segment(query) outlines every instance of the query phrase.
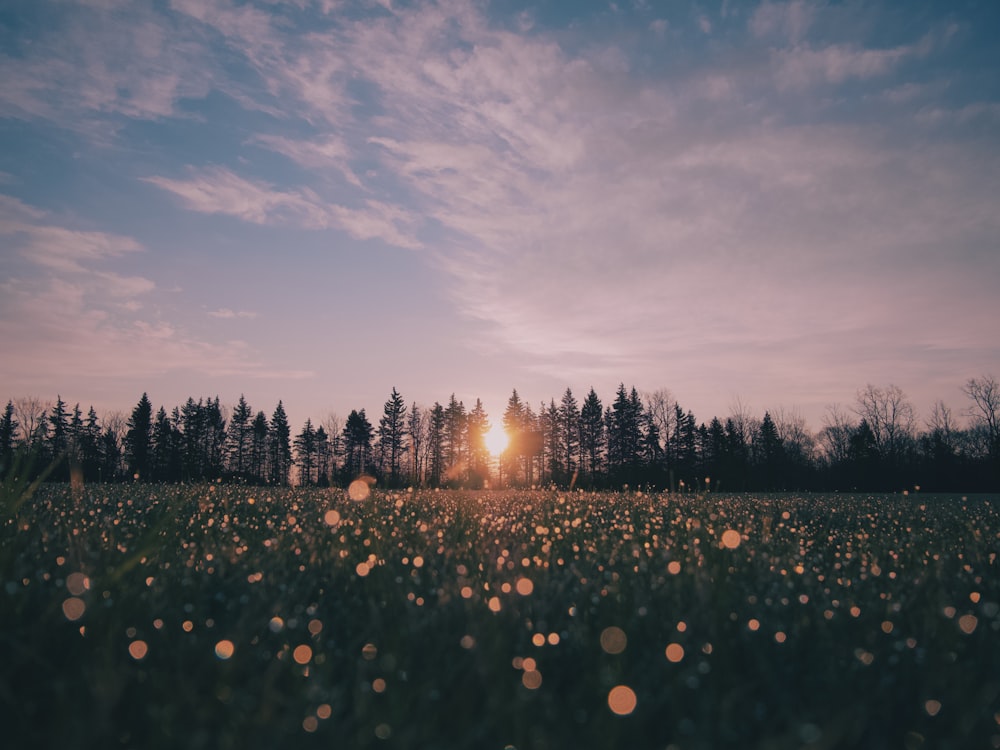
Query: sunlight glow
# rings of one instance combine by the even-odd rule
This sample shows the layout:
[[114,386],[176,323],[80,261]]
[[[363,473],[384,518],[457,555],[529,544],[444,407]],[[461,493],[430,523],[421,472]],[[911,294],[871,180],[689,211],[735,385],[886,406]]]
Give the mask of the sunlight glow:
[[492,426],[484,436],[485,447],[492,456],[500,456],[509,444],[509,438],[502,425],[497,424]]

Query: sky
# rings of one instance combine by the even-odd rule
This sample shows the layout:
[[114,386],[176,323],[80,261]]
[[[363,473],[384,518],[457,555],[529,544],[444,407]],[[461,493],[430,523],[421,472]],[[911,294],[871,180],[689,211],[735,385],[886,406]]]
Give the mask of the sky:
[[862,386],[900,385],[924,418],[938,398],[960,413],[967,379],[1000,371],[1000,6],[994,2],[588,2],[332,0],[4,0],[0,19],[0,398],[37,397],[128,412],[146,391],[156,408],[216,394],[230,406],[241,396],[269,415],[281,398],[294,427],[364,407],[374,422],[394,385],[409,404],[481,399],[496,423],[513,388],[533,406],[572,389],[581,402],[591,386],[610,405],[619,382],[646,392],[665,388],[701,422],[741,404],[759,416],[779,408],[801,414],[816,431],[829,404],[851,404]]

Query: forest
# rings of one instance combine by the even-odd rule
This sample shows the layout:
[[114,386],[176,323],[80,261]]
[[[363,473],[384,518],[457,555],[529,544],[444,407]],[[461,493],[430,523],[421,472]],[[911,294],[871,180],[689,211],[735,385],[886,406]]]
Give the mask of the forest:
[[0,476],[19,470],[38,473],[53,481],[173,483],[215,481],[260,485],[333,486],[366,476],[387,488],[559,487],[573,489],[617,489],[628,487],[678,491],[784,491],[961,492],[994,491],[1000,486],[1000,385],[992,375],[969,379],[962,388],[968,401],[958,417],[940,400],[923,420],[899,386],[864,386],[851,406],[830,405],[820,430],[813,434],[799,414],[780,409],[757,416],[738,403],[724,416],[701,422],[665,389],[644,394],[621,383],[609,405],[592,388],[580,402],[571,389],[533,408],[514,389],[500,419],[510,443],[500,456],[491,456],[484,438],[492,425],[480,399],[470,408],[454,396],[428,407],[406,402],[394,387],[374,425],[363,407],[343,419],[331,414],[319,424],[310,419],[295,433],[280,401],[270,414],[252,408],[242,395],[232,408],[215,398],[190,398],[181,406],[155,408],[145,393],[128,415],[113,412],[100,418],[92,407],[85,414],[58,396],[53,404],[34,397],[9,399],[0,418]]

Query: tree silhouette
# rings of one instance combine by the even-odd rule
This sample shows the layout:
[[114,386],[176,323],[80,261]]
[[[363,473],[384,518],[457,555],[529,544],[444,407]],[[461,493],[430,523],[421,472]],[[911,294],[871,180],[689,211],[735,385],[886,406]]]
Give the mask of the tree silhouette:
[[352,410],[347,419],[344,427],[345,463],[344,469],[346,473],[345,479],[355,478],[367,472],[369,468],[370,457],[374,432],[372,426],[366,417],[365,409]]
[[299,469],[299,485],[315,484],[316,436],[316,431],[312,424],[311,419],[307,419],[301,431],[294,441],[295,459]]
[[963,391],[973,403],[966,412],[973,419],[973,438],[979,438],[978,442],[985,443],[989,466],[986,479],[995,486],[1000,482],[1000,385],[992,375],[985,375],[980,378],[972,378],[963,386]]
[[[644,397],[620,383],[612,406],[605,406],[592,386],[579,409],[571,388],[567,387],[559,400],[541,401],[537,415],[514,388],[502,419],[510,441],[498,464],[500,484],[611,487],[706,488],[731,490],[832,489],[896,491],[917,486],[934,490],[989,491],[1000,485],[1000,438],[997,434],[1000,387],[989,375],[965,382],[967,425],[958,423],[943,402],[936,402],[923,430],[917,428],[913,407],[898,386],[862,388],[852,411],[862,418],[857,423],[842,406],[829,406],[818,435],[809,432],[801,415],[778,408],[766,411],[760,420],[738,400],[723,423],[717,416],[702,425],[662,388]],[[78,402],[71,410],[59,394],[52,403],[34,397],[9,400],[0,414],[0,473],[6,471],[19,451],[34,451],[44,465],[54,457],[67,457],[66,463],[49,474],[49,481],[113,481],[137,477],[142,481],[201,481],[227,477],[244,481],[287,484],[294,461],[287,416],[280,401],[270,422],[262,411],[254,414],[242,393],[228,421],[219,397],[187,401],[180,407],[153,409],[146,393],[128,416],[112,411],[99,419],[92,406],[84,419]],[[309,417],[294,446],[303,484],[349,481],[362,472],[377,472],[386,486],[481,487],[489,476],[491,461],[483,439],[490,422],[480,398],[470,412],[454,393],[445,405],[423,409],[414,403],[408,411],[394,386],[379,419],[377,453],[372,454],[373,431],[363,409],[353,411],[349,426],[331,414],[321,428]]]
[[407,429],[409,441],[410,479],[412,485],[417,486],[423,485],[425,480],[423,466],[426,441],[426,421],[422,411],[415,402],[411,406],[407,421]]
[[485,437],[490,428],[487,414],[481,400],[477,398],[475,405],[472,410],[468,413],[466,421],[466,434],[468,449],[469,479],[469,486],[473,488],[481,488],[488,479],[490,455],[486,445]]
[[281,400],[279,400],[270,420],[268,439],[268,454],[269,474],[268,479],[270,483],[283,486],[288,484],[292,463],[292,454],[290,440],[290,426]]
[[15,455],[15,440],[19,424],[16,418],[13,402],[9,399],[0,418],[0,478],[4,477],[11,466]]
[[406,434],[406,410],[405,403],[394,386],[383,408],[383,416],[379,419],[378,438],[379,453],[383,463],[382,469],[387,475],[389,486],[395,487],[400,485],[400,461],[404,453],[404,442]]
[[250,454],[248,472],[255,482],[265,482],[268,476],[268,439],[270,431],[267,417],[263,411],[258,411],[251,426],[251,437]]
[[125,435],[125,455],[129,473],[136,479],[147,481],[151,480],[150,471],[152,440],[152,406],[145,392],[132,412],[127,425],[127,431]]
[[241,394],[238,402],[232,413],[227,431],[226,446],[226,461],[228,465],[229,472],[240,478],[246,478],[249,472],[249,451],[252,438],[252,426],[251,421],[253,413],[243,394]]
[[603,404],[592,386],[581,407],[580,422],[581,464],[588,486],[593,487],[597,485],[604,461],[606,444],[605,428],[603,416]]
[[467,416],[465,407],[463,402],[457,399],[453,392],[444,411],[444,467],[447,483],[453,486],[463,485],[468,473],[467,456]]
[[755,437],[753,445],[755,467],[757,472],[757,479],[755,485],[765,490],[780,489],[781,473],[784,467],[784,450],[776,427],[768,411],[766,412]]
[[428,446],[430,466],[430,484],[434,487],[440,487],[443,478],[445,466],[445,413],[441,403],[435,402],[430,413],[428,436]]
[[580,409],[570,387],[567,388],[563,395],[559,406],[557,428],[557,441],[561,458],[561,466],[564,473],[560,481],[567,482],[572,482],[574,476],[579,470],[581,426],[581,420]]

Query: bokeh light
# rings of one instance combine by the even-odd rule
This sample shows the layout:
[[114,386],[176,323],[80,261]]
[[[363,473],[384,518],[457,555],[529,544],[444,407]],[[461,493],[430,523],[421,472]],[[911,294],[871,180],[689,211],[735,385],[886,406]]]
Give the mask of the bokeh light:
[[607,699],[608,706],[613,713],[620,716],[625,716],[631,714],[635,709],[637,705],[637,697],[634,691],[629,687],[625,685],[617,685],[609,691]]

